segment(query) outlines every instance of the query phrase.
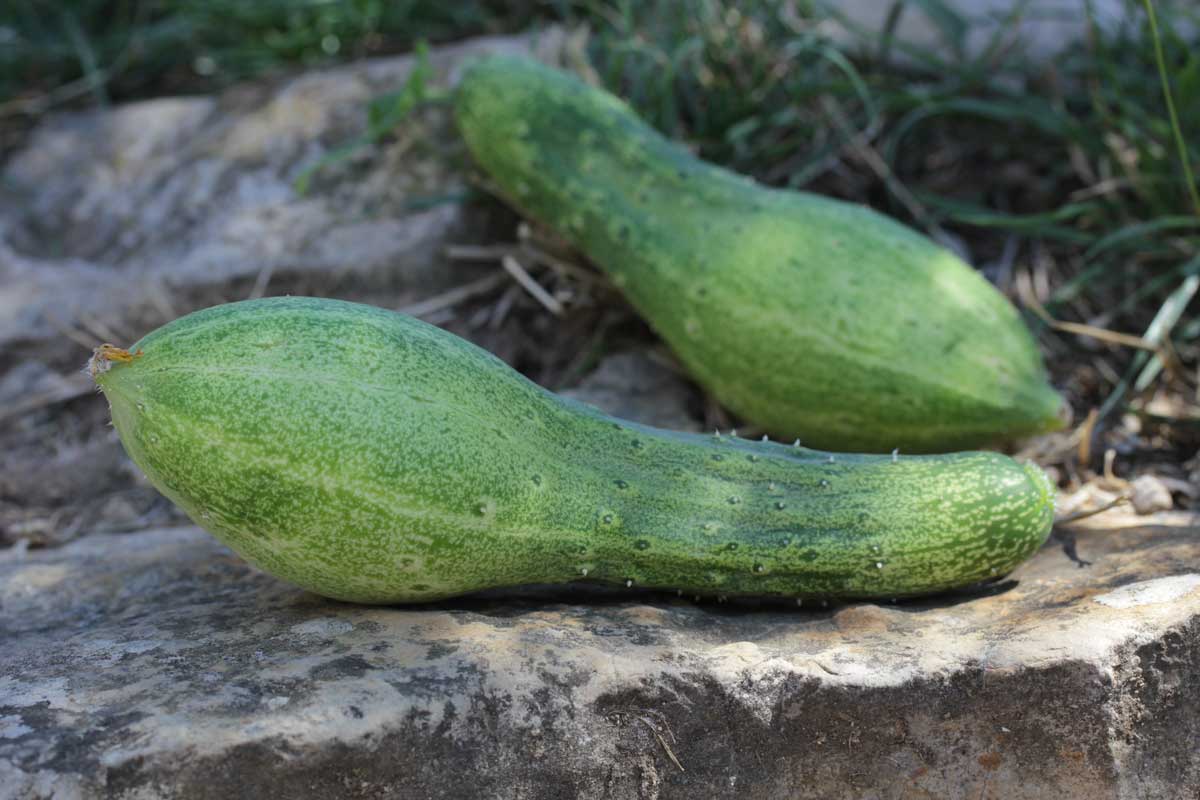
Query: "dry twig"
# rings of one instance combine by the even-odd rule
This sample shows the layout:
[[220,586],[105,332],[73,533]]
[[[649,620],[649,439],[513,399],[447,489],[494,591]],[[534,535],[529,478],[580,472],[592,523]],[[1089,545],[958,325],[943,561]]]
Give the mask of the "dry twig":
[[555,316],[561,317],[564,310],[562,304],[531,277],[528,273],[512,255],[506,255],[501,258],[501,263],[505,270],[533,297]]

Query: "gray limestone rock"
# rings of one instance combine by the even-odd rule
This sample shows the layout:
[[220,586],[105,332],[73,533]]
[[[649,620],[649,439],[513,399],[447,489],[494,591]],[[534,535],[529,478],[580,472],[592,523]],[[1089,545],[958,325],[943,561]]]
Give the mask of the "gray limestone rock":
[[1174,504],[1170,489],[1163,481],[1152,475],[1141,475],[1132,482],[1131,501],[1136,513],[1143,515],[1152,514],[1156,512],[1172,510]]
[[[421,113],[398,135],[359,149],[318,173],[307,195],[296,191],[295,181],[331,151],[363,133],[371,99],[402,87],[417,63],[412,56],[365,61],[278,81],[243,84],[217,96],[155,99],[102,110],[50,115],[0,171],[0,347],[20,345],[24,354],[74,346],[73,360],[83,363],[88,341],[125,342],[189,310],[260,293],[353,291],[395,300],[398,294],[416,299],[464,280],[464,269],[439,255],[448,241],[461,241],[473,227],[463,204],[465,153],[443,108]],[[489,52],[554,52],[562,37],[553,29],[536,41],[528,37],[481,39],[433,50],[428,58],[436,88],[450,87],[470,59]]]
[[1055,540],[1011,576],[990,588],[918,602],[806,609],[774,604],[720,604],[594,587],[535,588],[420,607],[362,607],[323,600],[256,572],[195,527],[85,537],[62,548],[0,555],[0,798],[529,798],[1169,798],[1197,796],[1200,785],[1200,527],[1146,527],[1074,533],[1073,549],[1092,563],[1078,567]]

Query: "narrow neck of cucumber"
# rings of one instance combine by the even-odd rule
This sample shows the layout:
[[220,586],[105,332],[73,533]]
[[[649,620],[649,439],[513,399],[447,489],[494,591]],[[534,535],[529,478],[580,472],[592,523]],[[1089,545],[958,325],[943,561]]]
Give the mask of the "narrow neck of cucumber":
[[[819,548],[828,553],[833,532],[840,532],[836,549],[846,549],[850,540],[865,564],[872,559],[870,536],[847,540],[854,518],[843,501],[851,488],[851,467],[872,457],[839,456],[732,437],[667,434],[621,423],[609,425],[594,444],[577,502],[565,502],[555,507],[565,514],[558,527],[580,532],[578,542],[559,550],[566,577],[703,594],[793,594],[797,572],[812,578],[822,565],[814,565]],[[837,593],[845,579],[840,561],[828,570],[828,594]]]

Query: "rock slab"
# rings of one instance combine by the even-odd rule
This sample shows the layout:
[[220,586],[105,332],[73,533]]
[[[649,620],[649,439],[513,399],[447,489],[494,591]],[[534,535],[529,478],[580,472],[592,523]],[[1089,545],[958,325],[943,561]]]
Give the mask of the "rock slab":
[[[466,208],[465,154],[444,108],[417,114],[392,135],[351,149],[342,159],[327,158],[363,135],[370,101],[404,86],[419,64],[413,56],[369,60],[283,79],[240,84],[214,96],[159,98],[106,109],[49,115],[0,170],[0,345],[51,360],[74,340],[85,353],[94,341],[131,342],[146,331],[193,309],[261,294],[350,292],[382,303],[420,299],[472,275],[440,256],[447,243],[466,240],[481,224]],[[432,50],[427,65],[432,86],[447,90],[471,61],[486,54],[536,54],[555,52],[561,38],[553,28],[540,37],[481,38]],[[306,176],[312,180],[306,194],[297,187]]]
[[121,535],[92,534],[56,550],[0,552],[0,798],[680,798],[1195,798],[1200,786],[1200,526],[1075,532],[1073,549],[1092,564],[1078,567],[1055,540],[1007,580],[988,589],[918,602],[809,609],[767,604],[720,604],[589,587],[536,588],[421,607],[363,607],[322,600],[253,570],[199,529],[188,527]]

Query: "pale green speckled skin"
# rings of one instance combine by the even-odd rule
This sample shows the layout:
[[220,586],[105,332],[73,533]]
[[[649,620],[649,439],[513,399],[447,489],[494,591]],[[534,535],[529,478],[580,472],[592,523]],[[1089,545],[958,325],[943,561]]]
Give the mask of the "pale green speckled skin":
[[473,154],[512,204],[560,233],[606,271],[701,383],[736,413],[783,438],[797,437],[818,447],[869,452],[946,452],[1061,427],[1061,397],[1049,386],[1036,345],[1013,306],[971,267],[923,236],[867,208],[800,192],[772,190],[699,160],[646,125],[619,99],[533,61],[496,57],[474,64],[457,89],[455,105],[459,126]]
[[676,433],[625,422],[544,391],[483,350],[442,330],[396,313],[345,302],[305,298],[273,298],[214,307],[181,318],[147,335],[132,347],[144,355],[96,375],[127,451],[158,489],[250,563],[326,597],[373,603],[426,601],[494,587],[587,580],[685,591],[690,594],[813,597],[899,597],[959,587],[1007,572],[1045,541],[1053,516],[1052,489],[1042,471],[993,452],[903,457],[842,455],[721,436]]

